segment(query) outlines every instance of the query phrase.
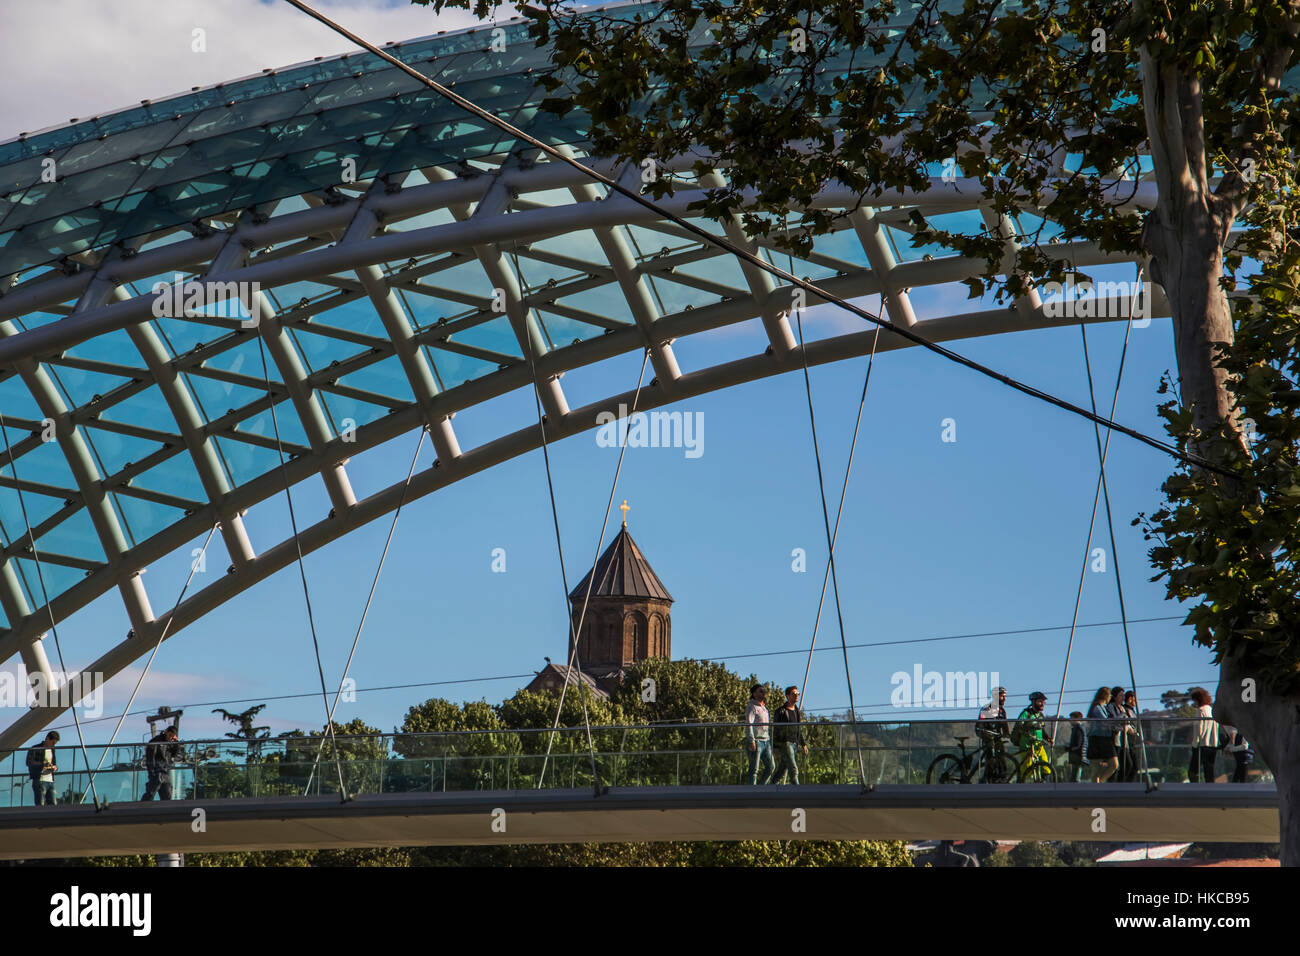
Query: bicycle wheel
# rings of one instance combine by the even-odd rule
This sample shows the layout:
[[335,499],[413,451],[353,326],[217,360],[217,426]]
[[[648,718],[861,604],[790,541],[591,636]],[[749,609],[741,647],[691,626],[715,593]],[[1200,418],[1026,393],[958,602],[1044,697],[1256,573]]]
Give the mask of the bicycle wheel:
[[1016,771],[1016,763],[1011,755],[998,751],[986,756],[981,766],[980,783],[1010,783]]
[[1040,759],[1034,759],[1018,770],[1012,782],[1023,783],[1031,783],[1050,782],[1054,780],[1053,768],[1048,764]]
[[938,756],[927,769],[926,784],[958,784],[966,782],[965,768],[963,762],[955,755],[949,753]]

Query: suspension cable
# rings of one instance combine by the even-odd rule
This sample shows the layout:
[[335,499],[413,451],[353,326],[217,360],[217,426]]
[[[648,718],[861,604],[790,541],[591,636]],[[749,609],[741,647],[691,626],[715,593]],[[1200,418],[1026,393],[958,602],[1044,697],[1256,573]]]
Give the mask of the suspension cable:
[[[1105,469],[1105,458],[1099,429],[1094,424],[1094,431],[1099,460],[1099,471],[1116,584],[1118,602],[1130,676],[1130,685],[1136,689],[1136,680],[1117,548]],[[1144,780],[1148,792],[1156,788],[1150,776],[1145,740],[1140,719],[1137,727]],[[1093,394],[1092,377],[1084,327],[1081,323],[1085,361],[1088,377],[1090,398]],[[1140,266],[1137,271],[1137,295],[1141,295],[1142,270]],[[1132,308],[1130,308],[1129,330],[1132,326]],[[1128,343],[1128,333],[1126,329],[1125,351]],[[1095,398],[1091,398],[1093,405],[1095,411]],[[1118,384],[1117,380],[1116,401],[1118,396]]]
[[[868,361],[846,468],[837,510],[837,515],[830,543],[830,553],[833,554],[836,546],[846,495],[848,483],[855,454],[857,440],[875,353],[879,330],[873,338],[872,348]],[[828,562],[823,578],[803,682],[803,690],[806,698],[810,671],[828,584],[831,574],[831,564]]]
[[[317,633],[310,598],[303,554],[299,537],[287,468],[276,412],[276,401],[272,389],[262,333],[258,331],[257,338],[267,391],[269,405],[293,536],[297,554],[297,560],[310,630],[318,671],[322,701],[327,717],[326,730],[333,746],[336,757],[338,753]],[[345,803],[349,799],[342,773],[342,761],[336,758],[341,801]],[[253,299],[253,308],[263,308],[266,304]]]
[[[218,522],[210,529],[198,555],[193,558],[189,572],[167,619],[151,651],[148,659],[130,695],[96,766],[90,773],[91,781],[99,773],[108,751],[113,745],[120,730],[162,644],[166,638],[180,606],[197,570],[204,564],[206,551],[221,522]],[[84,802],[85,792],[78,802]]]
[[[850,715],[862,789],[866,790],[868,786],[858,727],[851,673],[834,561],[834,550],[835,538],[830,527],[820,452],[816,429],[809,371],[802,327],[802,307],[795,310],[800,353],[803,359],[803,371],[817,473],[818,486],[828,548],[828,566],[838,621],[849,697]],[[865,402],[866,385],[875,351],[875,339],[873,339],[872,356],[868,363],[868,374],[864,382],[862,402]],[[846,469],[845,490],[848,482],[848,469]],[[854,440],[856,445],[857,429],[855,425]],[[837,513],[836,532],[840,518]],[[809,662],[810,667],[812,651],[810,647]],[[819,622],[821,609],[819,606],[818,617]],[[812,639],[815,645],[816,631]],[[849,469],[853,462],[850,456]],[[858,423],[861,416],[860,405]],[[840,503],[842,508],[843,495]]]
[[[419,440],[397,503],[390,526],[348,656],[334,700],[329,710],[328,722],[333,725],[333,717],[340,700],[359,641],[377,586],[396,527],[428,429],[426,425],[421,428]],[[322,736],[303,795],[308,794],[324,750],[326,737]]]
[[[562,686],[556,716],[548,742],[538,786],[541,790],[553,745],[555,731],[558,727],[570,677],[575,666],[581,667],[576,653],[594,583],[596,566],[604,540],[613,501],[615,497],[622,465],[627,445],[625,441],[620,443],[620,452],[597,543],[591,571],[587,576],[588,584],[576,626],[570,611],[571,650],[564,682]],[[629,416],[635,414],[650,353],[648,347],[643,354],[643,360]],[[585,696],[585,683],[580,690]],[[566,584],[566,604],[568,599]],[[578,679],[581,684],[581,673]]]
[[[1099,462],[1099,472],[1095,490],[1084,554],[1073,612],[1056,712],[1053,723],[1058,725],[1063,704],[1064,689],[1068,674],[1080,605],[1090,557],[1090,551],[1098,509],[1106,486],[1104,469],[1109,447],[1110,433],[1102,443],[1099,430],[1095,432]],[[1132,327],[1131,313],[1126,328],[1117,372],[1111,408],[1113,414],[1117,405]],[[1095,409],[1095,393],[1086,336],[1086,323],[1080,321],[1084,363],[1089,389],[1090,402]],[[1127,619],[1121,597],[1121,623],[1124,628],[1126,647],[1128,642]],[[1113,533],[1111,543],[1112,559],[1115,551]],[[1116,560],[1116,573],[1118,576],[1118,565]]]
[[[21,483],[17,474],[15,458],[8,437],[3,412],[0,410],[0,431],[3,435],[5,448],[26,531],[30,550],[34,560],[42,597],[50,620],[50,631],[53,637],[62,675],[65,683],[69,677],[61,647],[61,643],[57,631],[55,616],[46,586],[40,557],[26,507]],[[90,763],[79,718],[76,712],[75,701],[71,710],[81,752],[88,769]],[[90,789],[97,809],[100,805],[92,774],[89,780]],[[71,690],[68,697],[71,701]]]
[[640,193],[568,156],[561,150],[525,132],[421,73],[400,60],[353,33],[300,0],[285,1],[340,35],[401,70],[465,111],[563,163],[690,233],[705,243],[723,250],[764,272],[782,279],[911,343],[1023,393],[1127,436],[1187,464],[1230,478],[1239,477],[1214,462],[1137,431],[1006,375],[931,341],[909,328],[899,326],[879,315],[874,315],[740,247],[663,208]]
[[[527,360],[533,385],[536,411],[553,522],[566,614],[570,619],[572,629],[572,617],[568,606],[569,594],[553,479],[549,458],[549,443],[546,430],[546,416],[543,411],[540,384],[535,361],[531,330],[528,319],[531,308],[527,303],[526,284],[516,253],[512,251],[516,279],[519,289],[520,324],[522,333],[519,337]],[[575,634],[570,649],[568,668],[565,673],[555,721],[556,728],[560,720],[565,694],[575,666],[578,667],[579,696],[581,701],[585,733],[593,781],[593,792],[598,796],[602,794],[602,788],[591,729],[586,686],[582,681],[581,663],[577,651],[577,642]],[[552,741],[548,741],[547,755],[544,759],[538,786],[544,781]]]

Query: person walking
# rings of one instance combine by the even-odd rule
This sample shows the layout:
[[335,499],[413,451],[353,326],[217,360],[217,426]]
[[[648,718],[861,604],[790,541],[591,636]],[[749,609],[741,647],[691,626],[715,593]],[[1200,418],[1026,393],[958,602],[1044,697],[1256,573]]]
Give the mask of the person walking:
[[[751,687],[751,697],[746,709],[746,737],[750,754],[750,762],[749,781],[752,786],[765,783],[773,772],[774,764],[769,733],[770,719],[768,710],[765,704],[766,690],[762,685],[756,684]],[[760,778],[759,769],[762,765],[762,773]]]
[[54,787],[54,775],[57,771],[55,747],[60,739],[58,732],[50,730],[41,744],[29,750],[26,757],[26,765],[32,784],[36,806],[47,805],[57,805],[57,799]]
[[1141,735],[1138,722],[1139,710],[1135,691],[1129,689],[1124,696],[1124,711],[1126,718],[1126,731],[1124,739],[1125,743],[1127,772],[1124,782],[1136,782],[1142,770],[1141,747]]
[[172,799],[170,773],[176,762],[184,757],[184,749],[177,742],[178,733],[176,726],[169,726],[153,738],[146,747],[146,757],[147,783],[141,799],[150,802],[156,792],[160,800],[167,801]]
[[1212,717],[1212,698],[1205,689],[1197,687],[1191,690],[1192,701],[1197,707],[1196,732],[1193,737],[1188,774],[1188,782],[1195,782],[1198,770],[1204,783],[1214,782],[1216,757],[1219,741],[1219,724]]
[[777,755],[777,768],[771,779],[771,784],[780,784],[788,775],[792,784],[799,785],[798,766],[796,755],[798,749],[805,757],[809,751],[802,731],[802,713],[798,706],[799,688],[793,685],[785,689],[785,703],[774,713],[773,739]]
[[1246,783],[1249,767],[1254,758],[1253,751],[1239,729],[1224,725],[1223,730],[1228,737],[1229,743],[1225,749],[1234,759],[1235,767],[1232,779],[1233,783]]
[[1121,685],[1110,688],[1110,698],[1106,708],[1107,715],[1111,718],[1114,731],[1113,739],[1117,764],[1116,772],[1110,777],[1110,782],[1124,782],[1129,769],[1127,744],[1128,728],[1126,720],[1127,716],[1124,707],[1124,698],[1125,690]]
[[1069,715],[1071,722],[1071,733],[1068,746],[1069,782],[1082,782],[1084,768],[1087,764],[1086,752],[1087,748],[1087,738],[1086,729],[1082,723],[1083,713],[1076,710]]
[[1104,783],[1116,772],[1118,765],[1114,741],[1115,731],[1107,707],[1111,697],[1111,688],[1101,687],[1096,692],[1088,714],[1088,726],[1087,730],[1088,748],[1086,753],[1091,769],[1091,778],[1093,782]]

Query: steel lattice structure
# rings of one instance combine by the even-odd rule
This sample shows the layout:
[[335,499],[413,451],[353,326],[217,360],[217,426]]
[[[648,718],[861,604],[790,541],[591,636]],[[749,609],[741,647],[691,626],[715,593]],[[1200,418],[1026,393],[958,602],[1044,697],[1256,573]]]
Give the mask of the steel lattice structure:
[[[168,637],[277,570],[397,507],[405,475],[395,463],[392,485],[360,501],[353,495],[346,460],[420,427],[429,427],[438,460],[413,478],[408,501],[540,447],[535,424],[462,449],[451,421],[456,412],[533,385],[531,348],[550,441],[595,427],[598,414],[631,405],[632,390],[570,409],[560,378],[566,371],[648,349],[654,378],[638,402],[643,411],[733,385],[867,353],[875,326],[797,344],[788,314],[792,291],[563,165],[540,161],[368,55],[355,54],[277,71],[0,144],[0,395],[14,461],[0,461],[0,661],[20,653],[29,672],[51,673],[41,641],[49,628],[113,588],[120,593],[133,631],[82,670],[113,676],[150,649],[166,625]],[[909,212],[920,208],[930,220],[965,219],[1011,237],[1018,227],[983,208],[980,182],[958,178],[919,194],[883,193],[866,206],[848,190],[826,189],[816,205],[846,213],[792,269],[844,299],[881,295],[890,320],[939,341],[1075,323],[1046,315],[1037,291],[1008,307],[918,320],[907,290],[978,276],[984,264],[910,246]],[[518,22],[506,27],[510,53],[491,52],[489,27],[394,45],[390,51],[526,130],[584,156],[582,130],[542,113],[533,70],[546,60]],[[193,591],[175,612],[157,615],[140,573],[216,526],[228,555],[229,573]],[[269,409],[276,405],[290,482],[322,481],[334,510],[285,541],[252,541],[243,514],[284,491]],[[261,319],[255,326],[208,311],[158,317],[153,287],[183,278],[257,285]],[[767,349],[713,366],[682,370],[673,341],[760,319]],[[659,165],[683,184],[662,206],[681,217],[725,169],[698,178],[692,157]],[[1062,241],[1051,248],[1077,268],[1126,262],[1087,243]],[[0,751],[17,746],[61,711],[32,709],[0,735]],[[782,266],[786,253],[751,239],[732,221],[725,236]],[[590,166],[638,183],[640,168],[591,157]],[[1130,206],[1152,205],[1152,183],[1125,183]],[[23,494],[46,585],[40,586],[18,492]],[[1116,295],[1097,314],[1122,319],[1129,303]],[[271,363],[270,392],[262,375],[258,336]],[[886,332],[879,352],[910,344]],[[1158,294],[1152,314],[1168,314]],[[43,181],[50,159],[58,179]]]

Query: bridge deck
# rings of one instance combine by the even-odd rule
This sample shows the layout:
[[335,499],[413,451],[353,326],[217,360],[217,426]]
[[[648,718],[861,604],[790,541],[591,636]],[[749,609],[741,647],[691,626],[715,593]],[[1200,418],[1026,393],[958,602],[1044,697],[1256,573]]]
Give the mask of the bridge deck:
[[[990,787],[885,786],[864,795],[856,786],[624,788],[595,798],[589,790],[500,791],[364,795],[345,804],[333,796],[117,804],[99,811],[89,806],[0,809],[0,859],[28,859],[144,853],[419,845],[483,845],[516,843],[774,839],[982,839],[1245,842],[1276,842],[1279,838],[1276,789],[1271,785],[1178,784],[1148,793],[1140,785],[1032,784]],[[197,809],[206,814],[203,832],[195,832]],[[804,831],[791,830],[803,810]],[[1103,809],[1105,830],[1093,829]]]

